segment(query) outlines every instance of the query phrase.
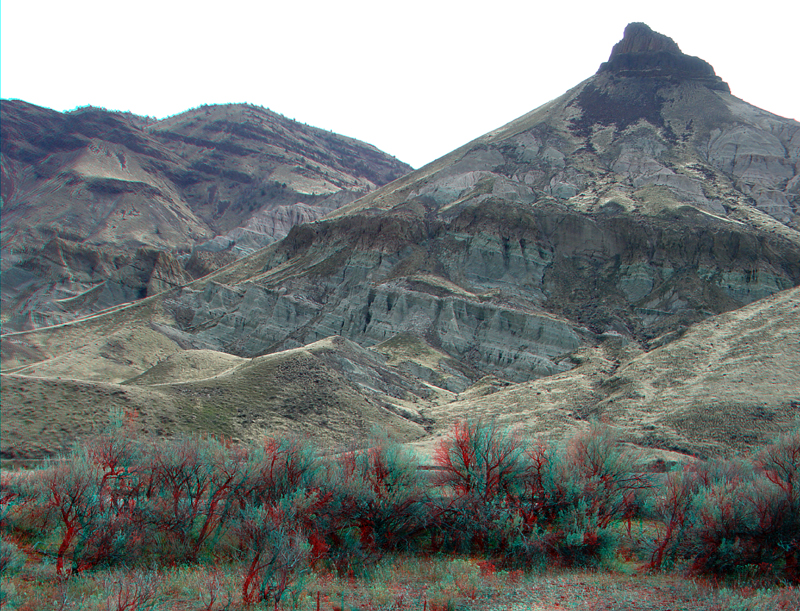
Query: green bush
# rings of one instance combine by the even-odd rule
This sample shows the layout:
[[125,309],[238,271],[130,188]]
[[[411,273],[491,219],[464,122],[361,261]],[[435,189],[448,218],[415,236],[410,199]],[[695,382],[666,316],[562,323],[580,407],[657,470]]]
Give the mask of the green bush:
[[797,487],[800,470],[800,432],[794,430],[760,451],[755,457],[699,463],[680,472],[670,473],[649,500],[648,506],[661,525],[652,541],[650,562],[646,566],[652,570],[685,562],[693,573],[722,576],[756,572],[760,579],[800,582],[798,559],[800,555],[800,492]]
[[4,538],[0,538],[0,578],[4,578],[19,572],[26,565],[26,558],[24,554],[15,543],[8,541]]

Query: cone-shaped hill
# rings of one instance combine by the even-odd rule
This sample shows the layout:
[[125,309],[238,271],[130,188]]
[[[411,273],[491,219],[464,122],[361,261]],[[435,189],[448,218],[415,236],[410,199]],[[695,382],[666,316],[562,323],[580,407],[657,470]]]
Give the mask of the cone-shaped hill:
[[337,333],[369,347],[403,331],[420,335],[445,352],[486,372],[519,381],[564,370],[564,356],[603,333],[612,332],[645,342],[714,314],[736,308],[800,283],[800,176],[800,124],[762,111],[734,97],[706,62],[681,54],[674,41],[633,23],[598,73],[543,107],[366,196],[315,223],[297,227],[282,242],[176,296],[174,305],[184,314],[178,327],[205,345],[247,356],[282,347],[295,347]]

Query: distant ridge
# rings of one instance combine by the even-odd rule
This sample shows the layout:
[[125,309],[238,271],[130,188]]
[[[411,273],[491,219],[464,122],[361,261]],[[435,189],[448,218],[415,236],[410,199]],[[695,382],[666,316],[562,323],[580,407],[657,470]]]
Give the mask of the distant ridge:
[[[12,330],[57,323],[106,306],[154,294],[150,278],[142,275],[157,252],[174,259],[158,285],[179,285],[285,236],[295,222],[310,222],[412,169],[366,143],[296,122],[263,108],[247,105],[203,106],[160,121],[92,107],[61,113],[18,101],[1,101],[2,177],[3,325]],[[63,310],[59,300],[75,297],[91,289],[99,302],[82,296],[80,309]],[[67,258],[47,255],[58,250]],[[97,286],[108,281],[105,292]],[[195,250],[191,264],[186,258]]]

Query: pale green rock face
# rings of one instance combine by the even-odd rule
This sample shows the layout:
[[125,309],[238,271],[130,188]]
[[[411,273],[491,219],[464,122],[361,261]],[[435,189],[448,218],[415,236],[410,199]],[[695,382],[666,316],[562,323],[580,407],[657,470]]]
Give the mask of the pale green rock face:
[[652,291],[655,281],[656,271],[648,264],[642,262],[620,267],[620,272],[621,276],[618,285],[630,302],[637,302],[646,296]]
[[255,276],[237,272],[200,292],[185,292],[178,300],[197,313],[189,331],[204,345],[248,356],[339,335],[369,347],[404,333],[415,335],[475,370],[517,382],[564,371],[568,355],[608,331],[642,342],[684,327],[710,315],[736,308],[800,283],[800,234],[798,230],[798,148],[800,125],[756,109],[703,81],[623,77],[605,71],[545,106],[301,230],[294,231],[283,243],[258,255]]
[[194,334],[196,341],[215,349],[229,349],[234,344],[240,354],[258,354],[280,345],[285,348],[292,348],[334,335],[345,337],[365,346],[373,346],[403,333],[426,337],[433,336],[443,351],[482,370],[519,381],[563,371],[566,365],[556,363],[582,343],[571,325],[551,317],[527,313],[456,296],[441,297],[410,290],[398,283],[352,291],[330,311],[319,304],[252,285],[241,295],[221,285],[209,285],[203,293],[183,294],[183,302],[197,309],[189,328],[203,329]]
[[[745,303],[749,303],[763,298],[792,287],[785,279],[767,271],[756,270],[746,271],[722,272],[715,280],[723,290],[735,300]],[[710,278],[719,272],[715,270],[701,270],[706,272]]]

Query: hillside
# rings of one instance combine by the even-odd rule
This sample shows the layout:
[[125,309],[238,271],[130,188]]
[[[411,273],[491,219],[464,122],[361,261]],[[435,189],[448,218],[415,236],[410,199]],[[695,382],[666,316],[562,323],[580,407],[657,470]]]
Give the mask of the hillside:
[[[729,453],[767,440],[798,418],[800,239],[800,125],[740,101],[706,61],[682,54],[676,43],[641,24],[631,24],[597,73],[546,105],[312,222],[293,227],[284,238],[204,276],[138,302],[57,327],[3,335],[3,457],[26,455],[25,444],[6,442],[6,435],[25,418],[22,384],[51,384],[67,397],[78,388],[118,388],[122,396],[147,395],[167,413],[187,397],[239,437],[310,430],[332,445],[378,421],[426,452],[456,419],[491,417],[532,434],[560,435],[599,416],[622,428],[626,439],[646,449],[703,455]],[[337,412],[346,422],[321,416],[328,405],[347,404],[363,415]]]
[[[2,101],[2,180],[3,324],[10,330],[63,322],[75,317],[75,307],[62,307],[62,300],[95,290],[81,299],[80,314],[154,294],[166,287],[183,284],[284,236],[294,224],[311,221],[406,173],[411,168],[368,144],[293,121],[263,108],[246,105],[205,106],[159,121],[88,107],[63,114],[16,100]],[[104,280],[112,285],[98,298]]]

